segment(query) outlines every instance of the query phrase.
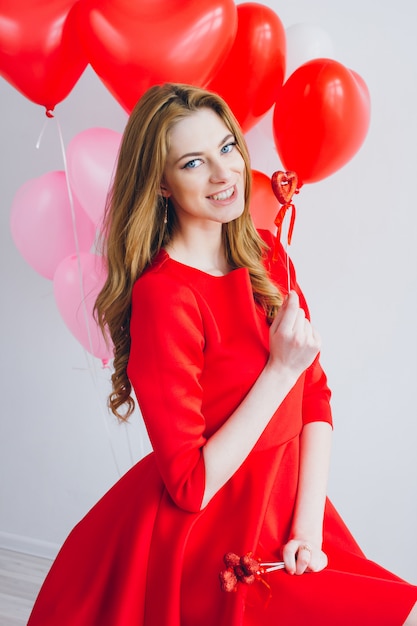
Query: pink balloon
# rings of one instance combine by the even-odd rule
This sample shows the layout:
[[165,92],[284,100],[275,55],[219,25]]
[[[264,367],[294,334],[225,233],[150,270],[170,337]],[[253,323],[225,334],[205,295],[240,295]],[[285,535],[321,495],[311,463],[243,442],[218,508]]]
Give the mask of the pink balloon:
[[76,135],[71,141],[67,149],[68,175],[71,188],[82,206],[96,226],[101,222],[103,217],[106,199],[111,183],[122,135],[115,131],[104,128],[91,128]]
[[107,273],[103,257],[85,252],[78,255],[72,255],[65,258],[59,265],[55,273],[53,282],[55,300],[59,311],[66,325],[70,331],[86,350],[106,363],[112,358],[112,348],[110,340],[108,347],[93,314],[95,300],[105,281]]
[[38,178],[30,180],[20,187],[14,198],[11,209],[11,233],[16,246],[23,257],[38,273],[51,280],[58,265],[63,258],[76,252],[77,248],[74,233],[74,222],[75,224],[79,249],[85,251],[90,249],[95,237],[95,227],[74,197],[73,201],[74,215],[74,221],[71,207],[66,180],[65,171],[52,171]]

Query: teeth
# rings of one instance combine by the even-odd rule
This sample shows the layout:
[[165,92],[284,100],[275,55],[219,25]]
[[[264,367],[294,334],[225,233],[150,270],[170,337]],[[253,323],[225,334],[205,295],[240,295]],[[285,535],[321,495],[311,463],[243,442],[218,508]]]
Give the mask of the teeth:
[[234,191],[234,188],[231,188],[227,190],[218,194],[212,195],[211,197],[215,200],[225,200],[229,198],[233,195]]

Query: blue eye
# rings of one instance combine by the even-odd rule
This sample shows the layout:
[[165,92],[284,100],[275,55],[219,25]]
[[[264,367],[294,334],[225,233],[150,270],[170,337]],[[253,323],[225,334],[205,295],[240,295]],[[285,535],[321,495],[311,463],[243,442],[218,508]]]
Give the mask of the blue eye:
[[235,145],[236,147],[236,142],[232,142],[225,145],[221,148],[221,152],[225,154],[230,153],[233,149]]
[[194,169],[200,165],[202,161],[201,160],[196,158],[197,159],[193,159],[185,164],[183,167],[184,169],[188,168],[189,169]]

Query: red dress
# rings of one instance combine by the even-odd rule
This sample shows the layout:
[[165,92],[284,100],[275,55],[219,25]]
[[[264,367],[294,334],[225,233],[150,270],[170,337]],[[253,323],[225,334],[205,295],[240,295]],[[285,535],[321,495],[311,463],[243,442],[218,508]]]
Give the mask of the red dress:
[[[332,420],[329,405],[330,392],[318,360],[305,372],[283,402],[242,466],[201,512],[205,473],[202,451],[205,442],[238,406],[261,372],[267,360],[269,331],[263,310],[254,302],[248,272],[244,267],[218,278],[176,262],[163,250],[135,285],[132,298],[131,351],[128,370],[154,450],[123,476],[74,529],[61,550],[41,590],[31,616],[28,626],[253,626],[276,624],[282,626],[400,626],[417,600],[417,589],[366,559],[331,503],[327,502],[324,525],[324,549],[329,558],[329,567],[320,573],[291,576],[284,571],[272,572],[250,586],[240,583],[235,594],[220,590],[219,573],[224,568],[223,555],[230,550],[242,556],[250,551],[267,561],[277,560],[280,548],[288,538],[297,488],[299,437],[304,422]],[[278,261],[266,260],[272,279],[286,292],[287,276],[283,249]],[[292,267],[292,288],[298,289]],[[272,246],[272,237],[265,232],[264,236]]]

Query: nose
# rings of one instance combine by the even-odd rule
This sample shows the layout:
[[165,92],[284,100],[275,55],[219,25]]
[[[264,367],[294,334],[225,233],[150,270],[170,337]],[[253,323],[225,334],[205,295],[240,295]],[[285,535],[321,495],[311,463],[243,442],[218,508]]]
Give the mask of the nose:
[[212,163],[210,173],[210,182],[217,183],[225,183],[230,181],[231,177],[231,171],[229,167],[225,165],[225,163],[220,160],[217,160]]

